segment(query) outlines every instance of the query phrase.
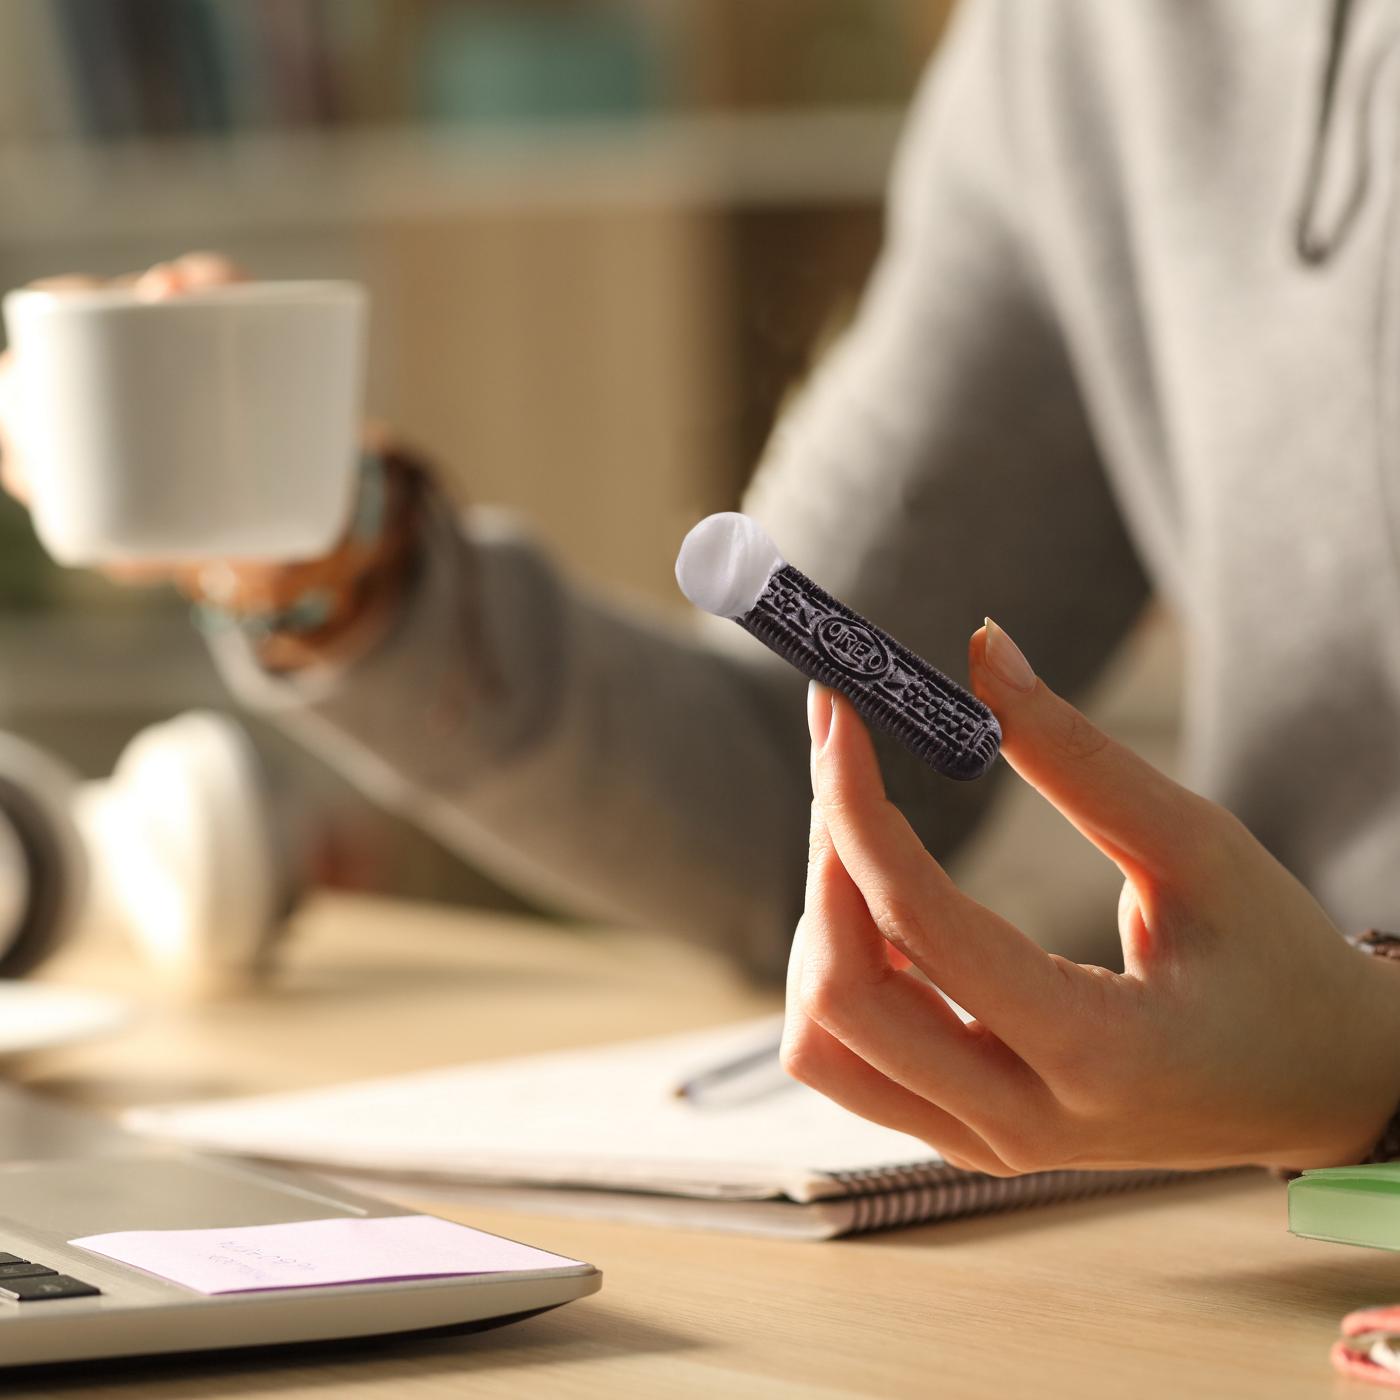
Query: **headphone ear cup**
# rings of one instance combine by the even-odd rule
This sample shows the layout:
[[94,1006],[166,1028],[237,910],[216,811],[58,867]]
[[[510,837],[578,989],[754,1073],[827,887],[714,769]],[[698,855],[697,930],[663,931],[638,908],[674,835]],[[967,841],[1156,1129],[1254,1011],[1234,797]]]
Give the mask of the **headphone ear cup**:
[[82,823],[100,870],[94,883],[108,891],[144,954],[163,975],[186,990],[215,991],[244,984],[264,969],[287,908],[290,859],[278,838],[269,782],[249,735],[235,720],[214,712],[195,711],[147,729],[130,741],[108,782],[90,785],[82,800]]
[[62,945],[83,908],[88,870],[82,839],[69,813],[78,776],[50,755],[12,735],[0,734],[0,880],[13,896],[0,922],[0,978],[17,978],[33,970]]

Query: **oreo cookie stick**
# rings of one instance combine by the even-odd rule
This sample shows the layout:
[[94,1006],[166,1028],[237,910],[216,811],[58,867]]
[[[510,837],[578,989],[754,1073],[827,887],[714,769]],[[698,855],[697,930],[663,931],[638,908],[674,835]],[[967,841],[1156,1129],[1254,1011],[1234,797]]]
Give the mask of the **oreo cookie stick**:
[[732,619],[807,676],[844,694],[870,724],[892,735],[939,772],[961,781],[983,776],[998,755],[1002,731],[993,713],[976,697],[829,594],[782,558],[773,542],[756,522],[739,513],[720,513],[704,518],[686,535],[677,558],[676,577],[685,596],[702,610]]

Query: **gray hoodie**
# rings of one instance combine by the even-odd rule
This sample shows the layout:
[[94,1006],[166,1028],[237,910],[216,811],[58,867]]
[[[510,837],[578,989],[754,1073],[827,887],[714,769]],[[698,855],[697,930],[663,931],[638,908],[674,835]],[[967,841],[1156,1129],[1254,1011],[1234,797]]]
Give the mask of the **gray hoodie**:
[[[855,323],[779,428],[745,502],[799,567],[933,661],[959,671],[967,638],[986,612],[1003,622],[1050,684],[1075,693],[1115,647],[1152,587],[1178,612],[1188,639],[1186,770],[1193,786],[1231,807],[1349,929],[1400,918],[1400,204],[1400,6],[1385,0],[969,0],[917,101],[894,173],[887,245]],[[219,649],[238,690],[281,715],[324,755],[510,883],[575,910],[681,931],[733,951],[759,972],[776,972],[801,905],[809,791],[802,680],[728,622],[669,631],[606,606],[564,580],[527,541],[489,516],[458,520],[439,506],[429,527],[424,574],[390,637],[348,672],[266,678],[230,638]],[[979,818],[991,784],[950,784],[888,746],[883,753],[891,790],[934,852],[945,855]]]

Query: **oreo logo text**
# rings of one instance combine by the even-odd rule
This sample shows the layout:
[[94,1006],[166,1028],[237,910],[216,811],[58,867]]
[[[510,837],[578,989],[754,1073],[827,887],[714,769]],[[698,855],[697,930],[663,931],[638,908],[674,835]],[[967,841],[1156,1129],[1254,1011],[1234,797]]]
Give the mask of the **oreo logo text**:
[[872,677],[883,674],[890,666],[890,657],[887,647],[871,629],[864,625],[839,615],[827,615],[814,628],[814,636],[819,648],[833,664],[855,676]]

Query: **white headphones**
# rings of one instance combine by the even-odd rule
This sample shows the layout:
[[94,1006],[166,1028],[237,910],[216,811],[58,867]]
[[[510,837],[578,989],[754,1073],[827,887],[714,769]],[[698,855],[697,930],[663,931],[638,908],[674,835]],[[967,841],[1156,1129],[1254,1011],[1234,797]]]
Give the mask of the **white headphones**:
[[301,844],[245,729],[226,716],[197,710],[147,729],[130,741],[109,779],[85,783],[54,757],[13,736],[0,734],[0,977],[22,976],[44,960],[87,920],[117,922],[127,930],[154,968],[185,991],[205,991],[246,982],[266,967],[275,939],[300,890]]

